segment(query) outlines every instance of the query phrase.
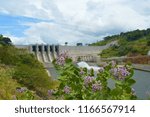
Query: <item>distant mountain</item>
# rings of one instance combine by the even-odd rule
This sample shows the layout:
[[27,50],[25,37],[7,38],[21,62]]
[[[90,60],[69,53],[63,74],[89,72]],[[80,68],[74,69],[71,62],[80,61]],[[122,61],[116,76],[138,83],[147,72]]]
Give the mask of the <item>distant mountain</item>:
[[147,55],[147,54],[150,49],[150,27],[149,29],[143,30],[136,30],[128,32],[123,33],[123,32],[117,35],[108,36],[104,38],[104,40],[91,44],[89,45],[98,46],[107,45],[105,44],[109,43],[113,41],[118,41],[118,44],[113,45],[107,49],[103,50],[101,54],[100,55],[105,58],[109,57],[120,56],[134,56],[143,55]]

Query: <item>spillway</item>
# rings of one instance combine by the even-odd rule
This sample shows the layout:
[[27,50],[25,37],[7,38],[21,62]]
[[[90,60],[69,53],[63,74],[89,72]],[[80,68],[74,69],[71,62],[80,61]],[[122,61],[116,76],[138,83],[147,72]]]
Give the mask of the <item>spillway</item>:
[[36,54],[37,58],[40,62],[45,62],[43,60],[42,53],[41,52],[37,52]]

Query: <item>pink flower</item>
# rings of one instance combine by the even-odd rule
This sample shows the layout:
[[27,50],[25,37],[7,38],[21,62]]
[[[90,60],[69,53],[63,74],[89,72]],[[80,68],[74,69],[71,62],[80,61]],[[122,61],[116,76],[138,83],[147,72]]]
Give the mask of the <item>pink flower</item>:
[[95,84],[92,84],[92,89],[94,92],[102,90],[102,87],[100,82],[96,82]]
[[84,80],[84,85],[87,86],[91,83],[93,82],[94,78],[95,77],[87,76],[86,76]]
[[65,86],[64,89],[64,93],[69,94],[71,90],[71,88],[67,86]]
[[124,80],[126,76],[130,75],[130,72],[125,68],[127,67],[119,67],[111,69],[111,71],[115,78],[119,80]]
[[52,95],[54,91],[52,90],[48,90],[48,96],[52,96]]
[[58,57],[57,56],[56,62],[58,65],[63,66],[64,66],[65,62],[66,59],[69,58],[68,53],[66,52],[61,53]]
[[111,61],[112,68],[113,67],[115,67],[116,66],[116,62],[115,61]]

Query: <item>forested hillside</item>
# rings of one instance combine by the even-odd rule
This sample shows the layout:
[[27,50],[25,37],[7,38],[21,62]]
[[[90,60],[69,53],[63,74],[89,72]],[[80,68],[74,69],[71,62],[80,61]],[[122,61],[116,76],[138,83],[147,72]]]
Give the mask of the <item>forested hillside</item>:
[[117,40],[118,42],[118,44],[117,45],[113,45],[109,48],[102,51],[101,56],[105,58],[109,57],[120,56],[134,56],[143,55],[147,55],[147,54],[150,49],[150,29],[146,29],[148,30],[137,30],[123,33],[123,32],[117,35],[108,36],[104,38],[104,40],[91,44],[91,45],[100,46],[104,45],[112,41]]

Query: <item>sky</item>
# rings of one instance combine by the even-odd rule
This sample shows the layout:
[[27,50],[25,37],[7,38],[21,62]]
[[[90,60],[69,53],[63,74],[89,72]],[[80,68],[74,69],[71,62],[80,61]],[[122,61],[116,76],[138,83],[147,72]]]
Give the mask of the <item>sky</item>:
[[101,40],[106,36],[111,35],[118,34],[122,32],[130,31],[138,29],[145,29],[150,28],[150,0],[0,0],[0,34],[10,37],[13,43],[17,45],[22,45],[39,43],[40,44],[59,44],[63,45],[66,41],[70,45],[74,45],[77,43],[85,43],[83,44],[92,43]]

